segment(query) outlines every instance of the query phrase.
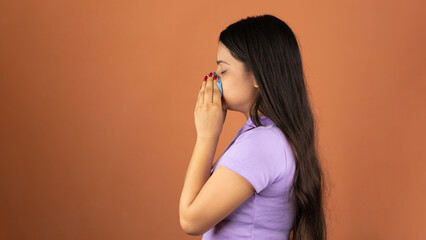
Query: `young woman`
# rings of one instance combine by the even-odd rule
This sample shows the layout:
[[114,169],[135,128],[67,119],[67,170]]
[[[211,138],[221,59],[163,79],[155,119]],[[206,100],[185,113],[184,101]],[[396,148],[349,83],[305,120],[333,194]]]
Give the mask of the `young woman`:
[[[278,18],[271,15],[263,15],[243,19],[230,25],[220,33],[217,56],[218,67],[216,73],[221,77],[223,93],[222,97],[217,84],[217,78],[215,74],[206,75],[199,92],[194,114],[197,133],[197,141],[187,170],[179,206],[181,228],[189,235],[203,235],[202,240],[225,239],[268,239],[321,240],[327,238],[325,217],[323,207],[323,175],[316,149],[316,134],[314,117],[310,105],[306,87],[300,52],[296,38],[289,26]],[[248,120],[240,129],[212,169],[212,162],[227,110],[242,112]]]

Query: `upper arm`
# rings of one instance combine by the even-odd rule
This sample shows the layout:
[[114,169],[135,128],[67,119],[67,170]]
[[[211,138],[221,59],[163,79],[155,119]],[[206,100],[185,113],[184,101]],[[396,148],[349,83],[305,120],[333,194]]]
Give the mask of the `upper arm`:
[[230,214],[239,206],[251,196],[255,193],[255,189],[248,180],[235,172],[221,165],[219,165],[204,185],[193,202],[188,208],[186,214],[186,232],[192,235],[199,235],[203,234]]

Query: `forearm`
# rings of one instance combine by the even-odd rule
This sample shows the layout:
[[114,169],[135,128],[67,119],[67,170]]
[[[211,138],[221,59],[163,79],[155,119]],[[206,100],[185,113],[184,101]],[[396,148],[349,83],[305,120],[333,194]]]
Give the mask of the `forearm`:
[[218,138],[206,138],[202,139],[197,139],[190,162],[188,166],[181,195],[179,209],[181,215],[191,204],[195,199],[202,188],[210,176],[210,172],[212,168],[212,164],[218,141]]

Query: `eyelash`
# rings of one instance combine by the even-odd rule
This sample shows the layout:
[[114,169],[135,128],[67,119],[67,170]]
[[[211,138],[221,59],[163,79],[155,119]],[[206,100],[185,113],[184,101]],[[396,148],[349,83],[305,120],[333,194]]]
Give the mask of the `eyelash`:
[[226,70],[222,72],[220,73],[222,74],[226,72]]

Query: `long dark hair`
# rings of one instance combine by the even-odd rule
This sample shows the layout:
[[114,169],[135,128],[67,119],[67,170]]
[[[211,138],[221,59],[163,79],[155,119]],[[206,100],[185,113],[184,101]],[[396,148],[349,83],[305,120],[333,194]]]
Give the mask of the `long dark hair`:
[[280,19],[271,15],[246,17],[230,25],[220,33],[219,39],[228,49],[233,57],[243,63],[246,73],[251,71],[259,87],[259,92],[252,102],[249,113],[256,126],[262,125],[259,120],[258,111],[272,120],[282,131],[290,143],[296,162],[296,169],[291,188],[296,209],[294,223],[292,231],[293,240],[320,240],[327,239],[327,234],[324,207],[325,200],[323,194],[325,189],[323,173],[319,160],[316,147],[316,137],[315,122],[308,97],[300,51],[295,35],[288,25]]

